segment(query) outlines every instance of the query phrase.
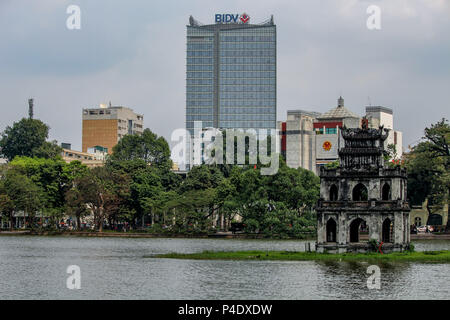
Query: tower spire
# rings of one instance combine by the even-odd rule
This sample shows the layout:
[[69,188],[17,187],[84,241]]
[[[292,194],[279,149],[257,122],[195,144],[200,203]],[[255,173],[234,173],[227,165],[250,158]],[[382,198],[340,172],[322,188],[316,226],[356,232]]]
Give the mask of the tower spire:
[[344,100],[341,95],[338,100],[338,107],[344,107]]

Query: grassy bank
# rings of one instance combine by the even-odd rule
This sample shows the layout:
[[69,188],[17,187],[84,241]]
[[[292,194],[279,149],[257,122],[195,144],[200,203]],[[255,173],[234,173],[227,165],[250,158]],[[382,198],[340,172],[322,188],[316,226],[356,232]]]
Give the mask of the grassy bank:
[[356,254],[351,253],[339,254],[332,254],[309,252],[279,251],[238,251],[234,252],[220,251],[216,252],[210,251],[206,251],[199,253],[192,253],[188,254],[174,253],[164,254],[152,256],[152,258],[192,259],[199,260],[272,260],[295,261],[372,261],[407,261],[430,262],[450,262],[450,251],[446,250],[440,251],[412,252],[407,252],[383,254],[378,253]]

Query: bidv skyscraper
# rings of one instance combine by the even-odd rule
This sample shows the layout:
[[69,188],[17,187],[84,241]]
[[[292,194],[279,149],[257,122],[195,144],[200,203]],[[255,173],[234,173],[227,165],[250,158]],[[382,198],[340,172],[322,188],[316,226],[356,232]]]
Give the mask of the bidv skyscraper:
[[186,94],[186,128],[192,136],[194,132],[194,121],[202,121],[202,128],[269,129],[276,129],[276,26],[273,21],[273,16],[268,20],[259,24],[252,24],[249,15],[245,14],[218,14],[214,16],[215,23],[203,25],[191,16],[187,28]]

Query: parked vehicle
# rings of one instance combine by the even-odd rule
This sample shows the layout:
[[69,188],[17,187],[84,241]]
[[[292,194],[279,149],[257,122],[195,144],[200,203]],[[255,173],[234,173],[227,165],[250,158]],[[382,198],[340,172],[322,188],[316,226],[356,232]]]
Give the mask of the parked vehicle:
[[420,233],[433,232],[434,230],[433,226],[428,225],[425,225],[417,227],[417,232]]

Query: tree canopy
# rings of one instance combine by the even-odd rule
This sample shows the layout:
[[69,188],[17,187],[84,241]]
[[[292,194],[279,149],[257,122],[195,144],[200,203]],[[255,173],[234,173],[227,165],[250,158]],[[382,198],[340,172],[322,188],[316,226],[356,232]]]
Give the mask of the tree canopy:
[[116,161],[125,160],[133,160],[140,159],[153,166],[171,168],[170,151],[168,143],[163,137],[159,137],[148,128],[143,131],[142,135],[125,135],[113,149],[113,153],[111,159]]
[[447,119],[442,120],[425,129],[425,134],[421,142],[412,148],[411,152],[407,154],[405,165],[408,171],[408,197],[411,203],[419,205],[426,201],[429,214],[441,210],[446,203],[448,205],[450,185],[450,175],[449,171],[450,159],[449,149],[450,141],[450,127]]
[[15,122],[12,127],[8,126],[3,132],[0,141],[0,151],[1,155],[10,161],[17,156],[53,158],[60,154],[61,150],[55,143],[46,141],[48,137],[49,127],[40,120],[24,118],[18,122]]

